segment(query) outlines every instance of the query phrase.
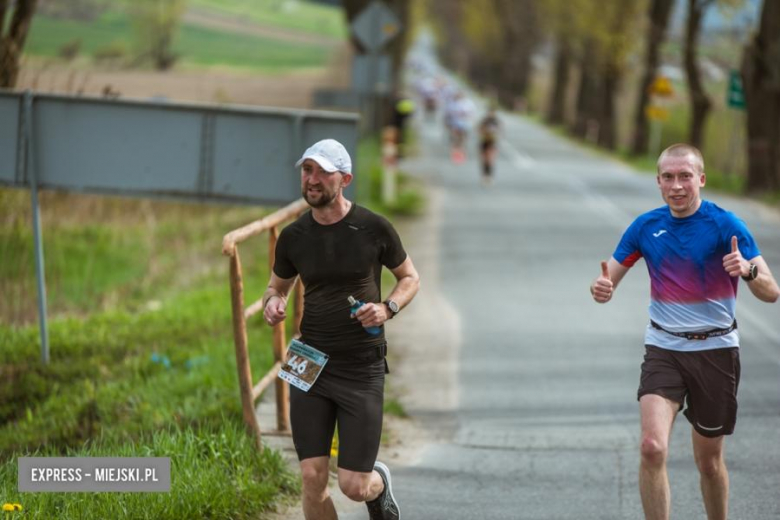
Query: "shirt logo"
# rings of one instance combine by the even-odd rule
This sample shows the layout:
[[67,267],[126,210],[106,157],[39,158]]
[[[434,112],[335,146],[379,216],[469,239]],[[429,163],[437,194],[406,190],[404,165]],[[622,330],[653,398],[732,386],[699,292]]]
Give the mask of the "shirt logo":
[[667,233],[667,230],[663,229],[655,233],[653,233],[653,236],[656,238],[660,237],[662,234]]

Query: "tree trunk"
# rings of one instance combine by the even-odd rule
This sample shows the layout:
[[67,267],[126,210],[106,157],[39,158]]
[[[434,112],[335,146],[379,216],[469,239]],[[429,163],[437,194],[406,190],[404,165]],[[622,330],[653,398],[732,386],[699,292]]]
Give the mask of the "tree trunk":
[[615,150],[617,142],[615,118],[615,102],[620,85],[621,79],[621,75],[618,69],[613,66],[605,66],[602,75],[602,85],[599,90],[600,102],[598,118],[599,123],[597,141],[598,145],[611,150]]
[[559,125],[564,123],[566,115],[566,95],[570,76],[571,58],[571,48],[569,42],[565,35],[560,35],[558,39],[558,45],[556,53],[554,80],[554,84],[549,101],[547,113],[547,122],[552,125]]
[[643,155],[647,153],[649,144],[649,124],[646,113],[650,98],[649,89],[656,76],[659,59],[659,49],[664,40],[674,0],[653,0],[650,5],[649,18],[650,24],[647,39],[647,50],[644,73],[639,88],[639,94],[634,119],[634,131],[632,147],[632,155]]
[[4,31],[6,25],[5,21],[8,5],[8,0],[0,0],[0,88],[13,88],[18,78],[20,60],[26,39],[37,4],[37,0],[17,0],[13,9],[13,14],[8,29]]
[[500,68],[500,79],[497,86],[499,102],[504,106],[512,108],[517,100],[526,97],[532,70],[531,57],[538,43],[539,37],[536,8],[533,0],[493,0],[494,7],[503,27],[499,29],[504,36],[503,41],[504,54]]
[[599,76],[596,70],[596,59],[594,55],[595,44],[588,41],[580,61],[580,78],[576,106],[575,120],[572,132],[575,136],[584,139],[598,134],[598,113],[597,106],[599,102],[598,95],[600,85]]
[[758,33],[746,48],[743,56],[742,73],[747,112],[748,172],[746,187],[747,191],[753,193],[772,190],[780,190],[780,3],[776,0],[764,0]]
[[688,16],[684,47],[684,60],[692,111],[691,125],[689,129],[689,143],[702,151],[704,142],[704,132],[706,119],[712,104],[704,89],[698,64],[697,50],[702,18],[705,11],[712,4],[714,0],[688,0]]

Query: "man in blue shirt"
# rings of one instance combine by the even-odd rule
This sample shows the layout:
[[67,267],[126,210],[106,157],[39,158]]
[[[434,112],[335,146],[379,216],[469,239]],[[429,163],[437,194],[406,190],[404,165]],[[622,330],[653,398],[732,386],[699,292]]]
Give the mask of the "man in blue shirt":
[[628,227],[609,262],[601,262],[602,274],[593,281],[590,291],[597,303],[608,303],[623,277],[639,258],[645,258],[651,281],[650,321],[645,334],[646,349],[638,393],[641,418],[641,458],[639,483],[645,517],[652,520],[669,518],[670,493],[666,465],[669,437],[676,414],[685,406],[685,415],[691,424],[694,454],[701,477],[701,490],[709,520],[728,518],[728,475],[723,456],[724,436],[733,433],[736,420],[739,375],[739,339],[735,317],[736,291],[741,277],[753,294],[762,301],[775,302],[780,295],[780,290],[747,227],[732,213],[701,199],[700,192],[706,180],[702,155],[697,148],[679,143],[663,151],[657,162],[657,182],[666,205],[640,216]]

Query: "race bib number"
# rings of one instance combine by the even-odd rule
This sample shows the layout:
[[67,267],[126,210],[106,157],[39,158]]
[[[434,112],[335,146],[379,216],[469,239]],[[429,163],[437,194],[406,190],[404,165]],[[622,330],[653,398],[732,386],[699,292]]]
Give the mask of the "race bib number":
[[286,359],[278,373],[278,377],[292,385],[306,392],[313,386],[323,369],[328,360],[328,355],[300,341],[293,339],[288,348]]

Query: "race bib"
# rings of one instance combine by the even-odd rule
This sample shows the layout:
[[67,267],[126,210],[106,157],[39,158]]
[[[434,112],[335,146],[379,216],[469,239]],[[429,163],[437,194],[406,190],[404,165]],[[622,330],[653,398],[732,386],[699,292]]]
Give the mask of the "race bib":
[[278,373],[278,377],[305,392],[307,392],[316,381],[328,360],[328,355],[300,341],[293,339],[288,348],[287,357]]

